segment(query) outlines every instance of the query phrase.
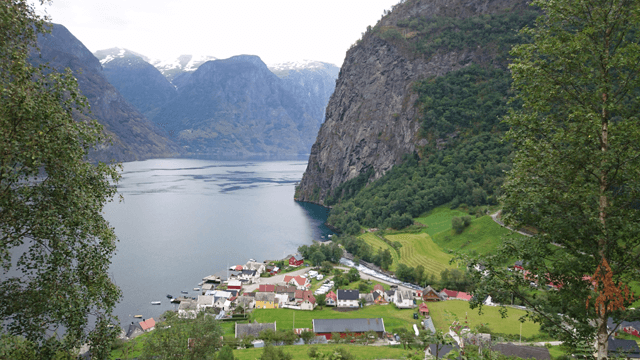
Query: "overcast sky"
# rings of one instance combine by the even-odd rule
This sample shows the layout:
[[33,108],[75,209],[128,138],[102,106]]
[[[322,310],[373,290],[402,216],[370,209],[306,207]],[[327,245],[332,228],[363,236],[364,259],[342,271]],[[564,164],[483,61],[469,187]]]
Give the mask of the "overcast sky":
[[92,52],[113,47],[124,47],[152,58],[167,59],[183,54],[208,55],[223,58],[241,54],[259,55],[266,64],[307,59],[323,61],[341,66],[349,46],[359,39],[368,25],[375,25],[385,11],[400,0],[230,0],[53,0],[51,5],[36,5],[40,12],[46,11],[54,23],[63,24]]

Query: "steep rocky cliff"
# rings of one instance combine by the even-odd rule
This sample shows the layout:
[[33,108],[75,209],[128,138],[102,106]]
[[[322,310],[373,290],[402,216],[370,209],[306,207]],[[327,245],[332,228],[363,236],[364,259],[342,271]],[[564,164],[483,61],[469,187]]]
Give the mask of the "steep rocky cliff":
[[[345,182],[362,174],[370,175],[370,180],[378,179],[402,159],[403,155],[413,152],[427,144],[427,139],[422,137],[420,130],[419,110],[415,105],[418,95],[412,90],[416,81],[435,76],[439,76],[475,63],[487,66],[505,66],[494,62],[495,56],[502,56],[504,52],[497,51],[495,42],[482,43],[474,47],[456,46],[448,44],[429,43],[429,34],[438,32],[439,28],[432,26],[427,34],[414,31],[407,24],[412,21],[445,24],[461,19],[476,18],[484,14],[509,13],[527,7],[525,0],[409,0],[397,5],[391,13],[387,14],[348,51],[337,82],[335,91],[327,106],[326,119],[312,148],[308,166],[296,194],[297,200],[323,203],[333,190]],[[436,50],[426,52],[425,48]]]
[[126,161],[139,160],[156,157],[168,157],[178,154],[181,150],[177,145],[163,135],[161,130],[147,119],[122,97],[118,91],[108,82],[103,73],[101,65],[97,58],[76,38],[63,26],[54,23],[51,34],[39,37],[38,42],[40,52],[32,54],[31,61],[35,63],[45,62],[58,69],[70,68],[78,80],[79,88],[89,101],[91,113],[91,117],[95,118],[105,127],[105,131],[112,136],[113,144],[105,144],[89,156],[93,160],[108,161],[112,159],[119,161]]

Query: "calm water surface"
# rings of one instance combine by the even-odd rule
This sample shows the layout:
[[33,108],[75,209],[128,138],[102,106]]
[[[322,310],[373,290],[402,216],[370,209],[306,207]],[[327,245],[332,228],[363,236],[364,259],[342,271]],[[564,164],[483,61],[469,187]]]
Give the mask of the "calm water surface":
[[[174,307],[166,297],[167,293],[178,297],[181,290],[188,290],[191,296],[198,296],[194,289],[204,276],[215,274],[225,276],[228,265],[244,264],[250,257],[260,261],[267,259],[278,259],[295,252],[298,246],[325,239],[332,232],[324,226],[328,213],[325,208],[307,203],[298,203],[293,200],[295,183],[301,180],[306,165],[306,161],[281,161],[261,162],[178,159],[157,159],[145,161],[125,163],[118,189],[125,201],[108,203],[104,210],[106,218],[114,228],[119,240],[117,252],[113,259],[111,269],[112,277],[123,293],[123,299],[115,310],[123,326],[131,322],[134,315],[139,314],[145,318],[157,317],[163,312]],[[151,301],[163,301],[161,306],[150,305]]]

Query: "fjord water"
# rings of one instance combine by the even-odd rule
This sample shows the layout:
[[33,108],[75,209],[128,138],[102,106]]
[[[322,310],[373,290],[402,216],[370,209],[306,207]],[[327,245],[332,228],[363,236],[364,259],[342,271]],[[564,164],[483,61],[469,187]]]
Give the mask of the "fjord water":
[[[215,274],[225,276],[229,265],[244,264],[250,257],[260,261],[267,259],[280,259],[295,252],[298,246],[326,239],[331,232],[323,225],[328,215],[327,209],[313,204],[295,202],[293,198],[295,183],[301,180],[307,161],[220,161],[185,159],[157,159],[125,163],[118,189],[124,200],[105,205],[104,216],[114,228],[119,240],[110,271],[112,277],[124,294],[115,312],[124,327],[133,320],[133,315],[140,314],[144,318],[157,317],[163,312],[176,307],[165,298],[168,293],[178,297],[183,289],[189,292],[190,297],[199,293],[193,290],[204,276]],[[162,301],[161,305],[151,305],[151,301]]]

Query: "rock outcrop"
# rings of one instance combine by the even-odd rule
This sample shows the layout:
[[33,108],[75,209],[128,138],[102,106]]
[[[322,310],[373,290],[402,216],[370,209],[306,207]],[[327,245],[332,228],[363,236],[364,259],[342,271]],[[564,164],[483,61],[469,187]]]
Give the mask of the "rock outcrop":
[[394,28],[399,21],[422,17],[449,17],[464,18],[491,13],[510,11],[515,7],[523,7],[527,4],[522,0],[456,0],[452,1],[434,0],[409,0],[396,6],[392,12],[384,16],[373,31],[368,31],[358,43],[348,51],[337,82],[335,91],[328,104],[325,121],[312,148],[308,166],[296,193],[296,200],[314,202],[322,204],[331,191],[346,181],[373,169],[372,180],[377,179],[402,160],[403,155],[414,152],[418,147],[426,145],[427,140],[420,137],[419,110],[414,106],[418,96],[412,91],[414,82],[433,76],[440,76],[473,63],[482,63],[491,58],[491,51],[483,48],[456,50],[443,49],[428,57],[418,56],[407,48],[395,45],[393,41],[384,40],[378,35],[386,29]]

